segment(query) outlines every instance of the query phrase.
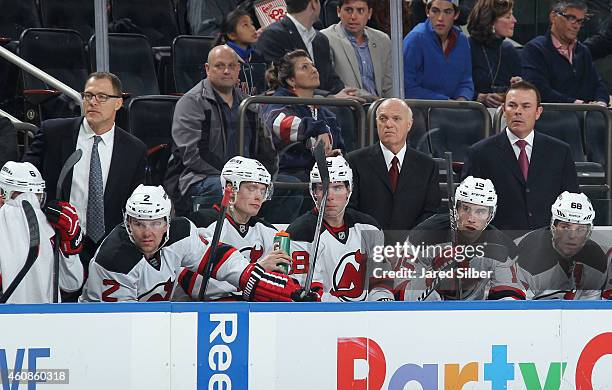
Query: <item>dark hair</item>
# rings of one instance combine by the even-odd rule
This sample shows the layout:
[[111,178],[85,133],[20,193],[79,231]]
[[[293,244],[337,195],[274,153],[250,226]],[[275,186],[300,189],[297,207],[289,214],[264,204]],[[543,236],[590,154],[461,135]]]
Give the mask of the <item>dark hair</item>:
[[248,11],[238,8],[228,13],[221,23],[220,30],[215,39],[211,47],[213,47],[227,43],[230,39],[228,35],[235,32],[240,19],[244,16],[248,16],[251,17],[251,15]]
[[266,72],[266,80],[271,90],[275,90],[280,87],[290,88],[290,87],[287,83],[287,79],[295,76],[294,64],[296,59],[305,57],[310,59],[309,55],[305,50],[299,49],[288,53],[278,60],[274,61],[270,67]]
[[341,8],[345,3],[348,3],[354,1],[361,1],[366,3],[368,8],[370,9],[373,8],[373,0],[338,0],[337,3],[337,8]]
[[[428,1],[426,5],[426,12],[430,12],[429,11],[432,6],[434,0],[430,1]],[[451,2],[456,15],[459,11],[459,7],[456,5],[452,3]]]
[[88,75],[87,81],[92,78],[99,79],[106,79],[110,81],[112,85],[113,89],[113,93],[117,95],[122,95],[122,84],[119,78],[115,74],[108,72],[94,72]]
[[472,38],[477,42],[486,44],[487,43],[491,43],[495,38],[492,27],[496,20],[511,11],[513,7],[513,0],[478,0],[471,12],[468,18],[467,28]]
[[512,90],[524,90],[526,91],[531,90],[535,92],[537,100],[537,106],[541,106],[541,96],[539,90],[531,83],[527,81],[523,80],[519,81],[511,84],[510,86],[504,95],[504,102],[505,104],[507,94]]
[[560,0],[556,1],[553,1],[551,5],[550,12],[562,12],[568,8],[572,8],[584,11],[586,14],[588,11],[588,7],[586,3],[582,0]]
[[310,0],[286,0],[287,10],[288,13],[297,13],[305,10],[310,2]]

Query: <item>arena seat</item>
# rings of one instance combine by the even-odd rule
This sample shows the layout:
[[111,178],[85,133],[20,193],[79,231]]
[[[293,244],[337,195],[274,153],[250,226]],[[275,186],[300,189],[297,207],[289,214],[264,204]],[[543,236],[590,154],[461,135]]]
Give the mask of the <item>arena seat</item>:
[[175,38],[172,43],[173,72],[176,91],[180,93],[184,93],[191,89],[195,84],[206,77],[204,66],[214,38],[212,37],[182,35]]
[[[82,90],[88,74],[88,69],[83,41],[77,31],[64,29],[37,28],[25,29],[20,38],[20,44],[19,53],[22,58],[70,87],[78,91]],[[28,102],[36,106],[39,119],[43,120],[51,118],[75,116],[80,115],[80,109],[73,100],[54,90],[42,81],[26,72],[22,72],[23,76],[23,92]],[[34,112],[30,111],[29,119],[34,120]]]
[[172,41],[179,33],[175,10],[172,0],[111,0],[111,10],[113,22],[115,21],[126,18],[131,20],[133,24],[137,26],[149,40],[154,47],[165,46],[170,46]]
[[606,164],[606,146],[609,138],[605,136],[607,131],[605,121],[601,112],[585,112],[584,129],[585,145],[587,160],[604,165]]
[[[155,70],[155,67],[151,45],[148,40],[144,35],[136,34],[118,34],[113,33],[108,34],[109,54],[109,70],[120,78],[123,85],[123,92],[128,93],[132,97],[148,95],[158,95],[160,92]],[[90,62],[93,68],[96,62],[95,57],[95,36],[91,36],[89,43],[89,52]]]
[[147,158],[146,174],[145,179],[147,184],[158,185],[162,183],[166,170],[171,151],[170,148],[172,141],[171,129],[175,105],[179,98],[175,96],[157,95],[142,96],[131,99],[128,110],[129,114],[130,132],[135,136],[144,142],[148,149]]
[[580,118],[583,113],[572,111],[556,111],[545,108],[540,117],[536,123],[535,128],[539,131],[553,137],[561,140],[569,144],[573,155],[574,161],[586,161],[582,136]]
[[94,1],[70,0],[39,0],[41,13],[42,25],[47,28],[59,28],[77,30],[85,43],[95,32],[95,20]]

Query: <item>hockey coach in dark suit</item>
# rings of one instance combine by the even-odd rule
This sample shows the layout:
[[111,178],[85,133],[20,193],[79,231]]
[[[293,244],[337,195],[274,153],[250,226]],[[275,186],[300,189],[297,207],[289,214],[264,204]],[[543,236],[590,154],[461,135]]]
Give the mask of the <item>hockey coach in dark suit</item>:
[[85,117],[58,119],[44,121],[31,146],[22,160],[33,163],[41,172],[48,186],[47,191],[50,197],[56,194],[56,184],[62,167],[69,156],[77,149],[81,149],[83,154],[80,160],[68,174],[61,188],[62,199],[69,201],[75,206],[85,232],[84,249],[81,258],[86,264],[103,237],[123,220],[122,210],[132,191],[140,184],[144,182],[146,151],[144,143],[115,125],[116,112],[121,108],[122,102],[121,82],[114,74],[103,72],[91,73],[86,83],[83,94]]
[[493,182],[499,198],[496,214],[492,223],[499,229],[516,231],[508,233],[513,236],[521,235],[517,230],[532,230],[549,225],[551,218],[551,207],[558,195],[565,191],[578,192],[577,174],[569,145],[561,141],[534,130],[535,123],[542,113],[541,101],[539,92],[532,84],[522,81],[511,85],[505,96],[503,108],[508,127],[496,135],[474,144],[468,151],[462,173],[463,177],[471,176],[489,179]]
[[[353,152],[348,155],[348,160],[353,172],[354,187],[349,206],[373,216],[384,230],[409,230],[419,222],[434,214],[440,206],[440,195],[437,164],[432,158],[409,147],[406,142],[413,122],[412,111],[402,99],[391,98],[386,100],[377,108],[376,123],[380,142]],[[391,237],[386,233],[387,240]]]

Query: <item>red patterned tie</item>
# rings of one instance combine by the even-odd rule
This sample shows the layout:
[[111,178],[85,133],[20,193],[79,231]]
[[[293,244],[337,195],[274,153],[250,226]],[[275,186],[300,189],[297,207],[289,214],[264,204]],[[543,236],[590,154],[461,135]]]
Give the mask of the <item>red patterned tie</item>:
[[392,192],[395,192],[397,186],[399,174],[399,169],[398,167],[399,161],[397,157],[398,156],[394,156],[392,160],[392,164],[389,173]]
[[529,162],[525,148],[527,144],[527,141],[521,139],[515,142],[518,147],[520,148],[520,152],[518,158],[518,163],[524,178],[527,182],[529,166]]

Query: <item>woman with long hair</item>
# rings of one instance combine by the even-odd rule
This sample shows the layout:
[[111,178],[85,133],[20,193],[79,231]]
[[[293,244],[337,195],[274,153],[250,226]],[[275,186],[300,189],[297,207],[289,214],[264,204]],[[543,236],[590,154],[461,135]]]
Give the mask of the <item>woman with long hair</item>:
[[503,102],[503,94],[513,82],[520,80],[521,70],[521,63],[519,53],[508,39],[513,36],[516,19],[513,14],[513,0],[478,0],[469,16],[467,28],[470,34],[469,38],[472,56],[472,73],[475,90],[475,100],[482,103],[488,107],[499,107]]
[[[305,182],[309,180],[308,174],[314,163],[313,157],[308,144],[311,138],[324,142],[327,156],[338,154],[344,146],[341,130],[334,114],[325,108],[311,105],[297,104],[268,104],[262,107],[262,115],[266,128],[272,135],[276,149],[279,155],[279,172],[296,177]],[[291,96],[313,98],[315,90],[320,84],[318,71],[307,52],[303,50],[296,50],[286,54],[279,60],[274,62],[267,72],[267,81],[275,96]]]

